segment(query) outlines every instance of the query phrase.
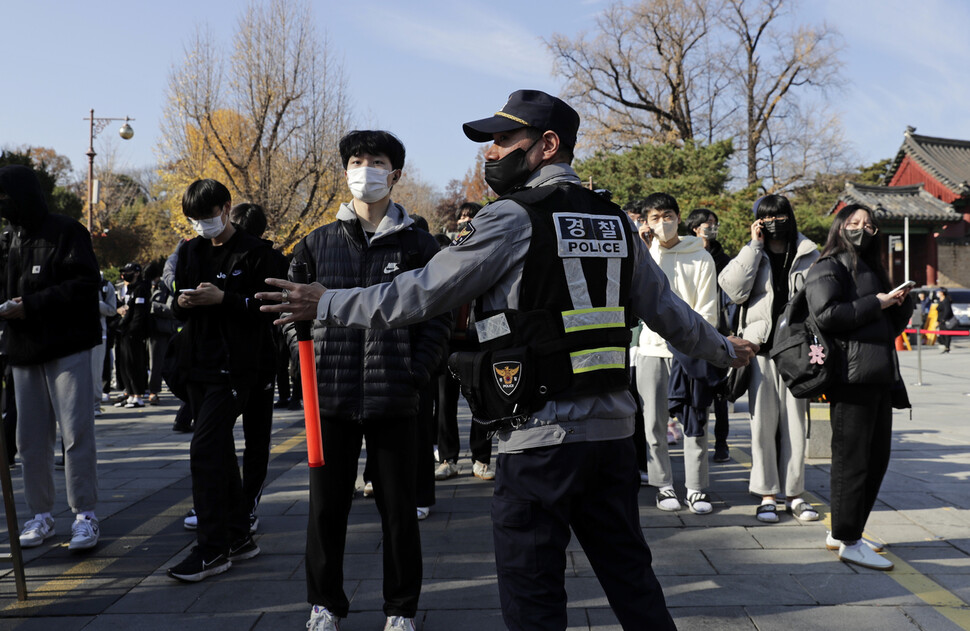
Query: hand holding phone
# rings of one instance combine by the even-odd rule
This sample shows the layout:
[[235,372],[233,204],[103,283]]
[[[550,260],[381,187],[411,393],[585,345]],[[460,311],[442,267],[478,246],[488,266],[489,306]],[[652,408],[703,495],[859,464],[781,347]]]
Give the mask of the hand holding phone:
[[908,280],[891,291],[890,294],[894,294],[898,292],[910,289],[915,286],[915,282],[911,280]]
[[180,289],[179,292],[185,294],[190,294],[196,291],[197,290],[192,288],[189,288],[185,289]]

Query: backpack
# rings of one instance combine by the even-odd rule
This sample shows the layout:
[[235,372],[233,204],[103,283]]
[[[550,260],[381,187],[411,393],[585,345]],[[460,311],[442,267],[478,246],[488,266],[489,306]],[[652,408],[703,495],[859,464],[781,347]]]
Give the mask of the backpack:
[[813,398],[825,393],[828,386],[836,382],[840,363],[837,346],[833,338],[820,330],[808,307],[806,289],[802,288],[790,300],[777,324],[770,357],[774,360],[778,370],[793,396],[797,398]]

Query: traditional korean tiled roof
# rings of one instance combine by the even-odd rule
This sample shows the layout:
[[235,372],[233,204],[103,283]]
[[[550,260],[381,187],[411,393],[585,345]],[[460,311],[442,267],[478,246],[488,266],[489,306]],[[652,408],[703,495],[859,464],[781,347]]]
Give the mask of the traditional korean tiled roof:
[[934,137],[914,134],[916,128],[908,127],[904,133],[904,140],[891,166],[887,182],[895,174],[905,156],[908,155],[925,170],[936,178],[943,185],[958,195],[970,195],[970,141]]
[[942,201],[925,191],[922,185],[888,187],[863,185],[846,182],[845,189],[832,209],[833,213],[841,201],[847,204],[859,203],[873,209],[876,219],[881,221],[890,220],[901,220],[908,216],[911,221],[920,222],[944,223],[962,220],[962,214],[954,210],[953,206]]

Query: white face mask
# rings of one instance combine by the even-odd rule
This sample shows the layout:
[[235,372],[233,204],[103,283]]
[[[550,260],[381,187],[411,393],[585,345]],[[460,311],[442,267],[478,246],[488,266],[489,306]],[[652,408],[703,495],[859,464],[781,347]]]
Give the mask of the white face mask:
[[674,221],[662,221],[651,224],[651,229],[658,238],[661,243],[666,243],[673,239],[677,234],[678,222]]
[[388,177],[392,172],[380,168],[363,166],[355,168],[347,171],[347,183],[354,198],[366,203],[373,203],[389,195],[391,188],[388,184]]
[[217,237],[225,230],[226,225],[223,219],[223,215],[221,212],[218,216],[206,219],[198,220],[189,218],[189,221],[195,231],[202,237],[206,239],[212,239]]

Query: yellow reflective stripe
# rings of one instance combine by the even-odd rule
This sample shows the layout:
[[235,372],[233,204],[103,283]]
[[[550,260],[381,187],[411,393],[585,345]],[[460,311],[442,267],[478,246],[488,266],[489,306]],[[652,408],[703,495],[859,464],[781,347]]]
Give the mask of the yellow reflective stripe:
[[519,123],[525,126],[531,126],[528,122],[522,119],[502,111],[497,111],[499,112],[495,112],[495,115],[501,116]]
[[608,328],[625,328],[624,307],[604,307],[598,308],[577,309],[561,312],[564,328],[566,333],[588,330]]
[[621,347],[604,347],[569,353],[574,375],[598,370],[611,369],[624,369],[627,350]]

